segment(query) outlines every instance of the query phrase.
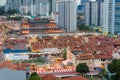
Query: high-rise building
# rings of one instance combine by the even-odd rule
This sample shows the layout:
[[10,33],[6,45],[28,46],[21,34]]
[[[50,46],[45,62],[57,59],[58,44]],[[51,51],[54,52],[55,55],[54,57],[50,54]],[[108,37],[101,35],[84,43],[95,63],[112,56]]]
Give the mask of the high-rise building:
[[120,33],[120,0],[104,0],[104,6],[103,15],[104,13],[103,18],[103,27],[104,33],[107,33],[105,34],[109,33],[113,34],[118,33]]
[[[6,0],[6,11],[14,9],[20,11],[21,12],[25,12],[23,10],[27,8],[25,7],[30,7],[32,3],[32,0]],[[29,10],[30,10],[30,9],[29,8]]]
[[90,25],[101,26],[103,28],[103,32],[104,34],[108,34],[109,33],[114,34],[119,32],[120,34],[120,0],[97,0],[95,1],[86,1],[84,2],[85,8],[85,23],[86,25]]
[[42,15],[49,15],[53,12],[54,14],[56,11],[56,0],[7,0],[6,3],[6,11],[14,9],[17,10],[22,14],[27,14],[30,12],[32,13],[30,14],[39,15],[37,14]]
[[120,34],[120,0],[112,0],[111,5],[112,3],[112,20],[111,18],[112,22],[112,27],[111,30],[112,28],[111,33],[113,34],[119,32]]
[[29,14],[29,9],[31,9],[27,6],[20,6],[19,10],[21,14],[25,14],[25,15]]
[[59,0],[58,5],[58,25],[65,29],[67,32],[75,32],[76,30],[76,29],[77,23],[76,25],[77,21],[76,23],[77,15],[77,5],[76,0]]
[[32,3],[32,0],[20,0],[20,3],[18,3],[22,5],[20,6],[29,6],[29,8]]
[[32,4],[30,8],[31,10],[30,11],[32,16],[39,16],[37,15],[48,17],[49,15],[49,2],[48,4],[47,0],[44,0],[38,3]]
[[96,0],[81,0],[81,2],[92,1],[98,1]]
[[6,0],[6,11],[14,9],[17,10],[19,10],[20,4],[20,0]]
[[101,26],[103,23],[103,1],[87,1],[84,3],[85,7],[85,23],[86,25],[90,25]]
[[56,0],[52,0],[52,11],[53,13],[56,12]]
[[112,13],[111,5],[111,1],[109,0],[104,0],[103,7],[104,7],[103,10],[103,27],[102,25],[103,29],[103,32],[106,36],[110,31],[111,33],[111,11]]
[[115,3],[111,3],[115,0],[100,0],[92,1],[88,0],[90,1],[86,0],[85,2],[85,0],[82,2],[85,6],[85,24],[91,26],[89,25],[101,26],[103,29],[103,33],[105,34],[110,33],[112,33],[110,32],[114,30],[112,26],[114,22],[113,17],[115,16],[112,16],[114,12],[112,8],[112,5]]

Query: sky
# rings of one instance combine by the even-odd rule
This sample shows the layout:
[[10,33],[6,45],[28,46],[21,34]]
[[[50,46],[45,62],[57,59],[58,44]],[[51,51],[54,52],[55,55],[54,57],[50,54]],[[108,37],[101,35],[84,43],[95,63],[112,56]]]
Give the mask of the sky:
[[6,0],[0,0],[0,5],[5,5]]

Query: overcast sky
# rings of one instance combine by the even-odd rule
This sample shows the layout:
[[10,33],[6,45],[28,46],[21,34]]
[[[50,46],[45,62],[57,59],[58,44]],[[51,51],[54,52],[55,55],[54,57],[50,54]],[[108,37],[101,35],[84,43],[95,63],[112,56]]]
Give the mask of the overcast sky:
[[6,0],[0,0],[0,5],[5,5]]

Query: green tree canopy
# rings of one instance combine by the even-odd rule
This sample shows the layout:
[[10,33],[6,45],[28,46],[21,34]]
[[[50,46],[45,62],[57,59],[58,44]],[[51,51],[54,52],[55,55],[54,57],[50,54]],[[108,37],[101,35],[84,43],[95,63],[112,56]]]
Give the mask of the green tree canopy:
[[78,64],[76,68],[76,72],[82,73],[82,75],[88,72],[89,72],[89,67],[85,64],[87,63],[81,63],[79,64]]
[[5,13],[5,6],[0,6],[0,15],[4,15]]
[[116,74],[111,76],[111,80],[120,80],[120,59],[116,59],[112,60],[112,61],[108,66],[108,70],[111,72],[109,73]]
[[7,11],[6,14],[13,15],[19,13],[19,11],[15,9],[11,9]]
[[64,47],[63,52],[62,50],[64,60],[68,59],[67,58],[67,49],[65,48]]
[[32,12],[28,11],[27,15],[31,15],[31,13]]
[[80,31],[81,30],[92,30],[88,27],[90,26],[86,26],[84,23],[80,25],[78,25]]
[[36,72],[32,72],[34,73],[31,73],[30,78],[29,80],[41,80],[41,79],[37,73]]

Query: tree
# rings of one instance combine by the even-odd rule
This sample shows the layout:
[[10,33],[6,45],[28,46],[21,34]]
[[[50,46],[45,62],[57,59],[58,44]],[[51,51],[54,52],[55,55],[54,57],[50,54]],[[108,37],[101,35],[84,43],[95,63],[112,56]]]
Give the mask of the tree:
[[20,16],[16,16],[14,17],[8,17],[9,20],[15,20],[20,21],[24,18]]
[[92,30],[88,27],[90,26],[86,26],[83,22],[83,24],[79,25],[78,26],[80,30]]
[[32,72],[34,73],[31,73],[30,78],[29,80],[41,80],[41,79],[36,72]]
[[6,14],[11,15],[13,15],[19,13],[19,10],[13,9],[11,9],[7,11]]
[[31,13],[32,12],[28,11],[27,15],[31,15]]
[[108,65],[108,69],[111,75],[111,80],[120,80],[120,59],[116,59],[112,60],[112,62]]
[[78,64],[76,68],[76,72],[82,73],[82,75],[83,75],[88,72],[89,72],[89,67],[85,64],[87,63],[82,63]]
[[62,50],[64,60],[68,59],[67,58],[67,51],[65,47],[63,50],[63,52]]
[[36,58],[32,61],[35,62],[40,62],[44,63],[47,62],[47,58],[45,56],[41,56],[41,57]]
[[5,6],[0,6],[0,15],[4,15],[5,13]]
[[109,80],[109,75],[108,75],[106,70],[105,69],[101,69],[98,75],[100,77],[104,79],[105,79]]

